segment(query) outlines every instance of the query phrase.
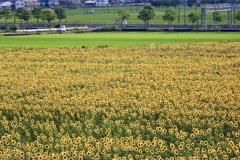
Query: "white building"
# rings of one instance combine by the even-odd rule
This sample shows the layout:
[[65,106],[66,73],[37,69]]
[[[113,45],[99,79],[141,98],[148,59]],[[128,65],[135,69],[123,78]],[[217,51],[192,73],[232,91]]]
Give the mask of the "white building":
[[109,0],[89,0],[84,3],[86,5],[84,6],[89,6],[93,7],[97,6],[95,7],[108,6],[109,4]]
[[95,7],[96,5],[96,1],[94,0],[89,0],[84,2],[85,6],[90,7]]
[[9,1],[2,3],[1,5],[0,3],[0,8],[10,8],[12,4],[10,1]]
[[16,10],[17,8],[26,7],[26,1],[24,0],[16,0],[15,3]]
[[40,4],[38,0],[26,0],[27,4],[26,2],[26,8],[30,10],[33,10],[34,7],[39,6],[40,6]]
[[35,6],[39,6],[41,4],[37,1],[39,0],[17,0],[15,1],[16,9],[19,8],[24,7],[28,9],[28,10],[32,10]]
[[34,7],[39,6],[45,6],[43,7],[49,6],[47,7],[55,6],[59,6],[59,1],[57,0],[44,0],[43,2],[39,0],[17,0],[15,1],[16,9],[19,8],[24,7],[28,9],[29,10],[33,10]]
[[99,6],[108,6],[109,4],[109,0],[96,0],[96,4],[97,8]]

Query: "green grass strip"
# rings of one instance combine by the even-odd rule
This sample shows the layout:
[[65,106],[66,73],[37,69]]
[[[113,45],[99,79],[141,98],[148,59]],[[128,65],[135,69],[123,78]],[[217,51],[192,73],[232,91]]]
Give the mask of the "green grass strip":
[[155,43],[155,44],[168,43],[187,43],[210,42],[218,42],[227,41],[236,42],[240,42],[240,33],[238,32],[235,33],[231,32],[224,33],[226,32],[101,32],[97,33],[91,32],[92,33],[72,34],[65,33],[63,34],[49,34],[17,36],[0,36],[0,49],[8,48],[25,47],[42,48],[65,47],[83,47],[81,46],[90,47],[106,46],[117,47],[131,47],[147,45]]

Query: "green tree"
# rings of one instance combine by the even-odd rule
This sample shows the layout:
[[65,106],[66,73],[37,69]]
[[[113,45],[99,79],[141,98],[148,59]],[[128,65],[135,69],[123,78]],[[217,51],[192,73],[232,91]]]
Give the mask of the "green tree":
[[0,20],[3,16],[2,10],[1,9],[0,12]]
[[57,17],[59,19],[60,23],[62,19],[66,19],[67,17],[66,11],[62,8],[55,8],[54,12],[56,13]]
[[22,24],[22,20],[27,21],[28,22],[31,17],[31,15],[32,15],[30,11],[23,7],[19,7],[21,8],[17,8],[16,13],[16,17],[21,20],[21,24]]
[[152,6],[151,5],[148,5],[144,6],[143,10],[140,11],[138,17],[138,19],[143,20],[145,25],[148,25],[149,24],[149,20],[153,19],[155,16],[154,10]]
[[33,18],[34,16],[37,20],[37,24],[38,23],[40,18],[41,18],[41,14],[42,8],[40,7],[34,7],[32,11]]
[[169,7],[172,6],[177,7],[175,6],[179,5],[180,1],[178,0],[166,0],[168,1],[164,0],[153,0],[152,2],[151,0],[151,5],[156,7],[163,6]]
[[57,18],[57,16],[55,12],[51,9],[44,9],[43,8],[42,13],[41,19],[43,20],[47,20],[48,24],[49,23]]
[[11,18],[12,17],[12,13],[10,8],[4,8],[1,13],[3,15],[1,16],[5,18],[5,22],[7,25],[7,20]]
[[236,19],[240,21],[240,11],[238,12],[237,13],[235,17]]
[[154,9],[152,5],[145,5],[143,9],[145,9],[150,10],[154,12]]
[[197,4],[197,0],[187,0],[187,4],[190,8],[191,7]]
[[215,21],[216,19],[216,23],[218,26],[219,22],[223,21],[222,20],[222,17],[220,13],[221,12],[214,12],[212,13],[213,15],[213,20]]
[[201,15],[200,14],[195,12],[191,12],[188,16],[190,22],[191,20],[192,24],[192,25],[197,22],[198,25],[198,21],[201,17]]
[[165,13],[162,18],[163,18],[164,21],[168,21],[168,24],[172,24],[172,22],[176,19],[177,15],[177,14],[174,9],[170,9],[170,8],[166,10]]
[[121,22],[121,24],[124,24],[122,23],[130,17],[130,15],[126,10],[122,9],[119,9],[121,10],[117,10],[119,11],[117,12]]

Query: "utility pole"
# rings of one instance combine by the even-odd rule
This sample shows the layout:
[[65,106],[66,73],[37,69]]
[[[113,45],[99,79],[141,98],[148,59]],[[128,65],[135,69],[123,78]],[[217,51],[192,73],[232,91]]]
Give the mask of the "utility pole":
[[186,2],[185,1],[187,0],[184,0],[184,24],[186,24]]
[[214,20],[215,32],[217,30],[216,21],[216,0],[214,0]]
[[179,2],[178,9],[178,25],[180,22],[180,4]]
[[60,18],[60,2],[59,0],[58,11],[58,23],[60,24],[61,19]]
[[233,22],[235,25],[236,21],[235,23],[236,10],[235,8],[236,6],[236,0],[234,0],[233,6],[234,4],[233,9]]
[[16,23],[16,0],[14,2],[13,11],[14,9],[14,26]]
[[108,13],[110,13],[110,0],[108,0]]

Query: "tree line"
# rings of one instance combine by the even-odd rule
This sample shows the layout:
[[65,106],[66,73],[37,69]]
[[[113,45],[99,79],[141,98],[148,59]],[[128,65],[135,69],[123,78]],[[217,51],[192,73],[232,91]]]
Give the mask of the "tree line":
[[[140,11],[137,18],[143,21],[145,25],[148,25],[150,20],[153,19],[154,19],[155,15],[154,9],[152,5],[145,5],[143,9],[143,10]],[[177,13],[176,10],[169,8],[165,11],[165,13],[162,17],[163,20],[168,22],[168,23],[170,26],[177,17]],[[192,24],[192,26],[195,22],[198,26],[198,23],[201,18],[201,14],[196,12],[191,12],[191,13],[187,15],[189,20]],[[130,14],[125,10],[122,9],[118,11],[119,18],[121,21],[122,22],[127,20],[130,16]],[[215,20],[217,25],[218,25],[218,23],[222,21],[222,16],[220,12],[213,12],[212,14],[214,22]],[[238,12],[235,18],[238,20],[240,20],[240,12]]]
[[[40,19],[49,23],[54,20],[58,18],[61,23],[61,19],[66,19],[67,17],[67,15],[64,9],[62,8],[55,8],[54,10],[52,9],[46,8],[48,9],[43,9],[40,7],[34,7],[32,11],[29,10],[23,7],[19,8],[17,8],[15,14],[17,18],[21,20],[21,25],[23,21],[25,21],[27,22],[33,17],[37,19],[37,23],[38,23]],[[5,22],[6,24],[8,19],[9,19],[13,16],[12,12],[10,8],[5,8],[2,10],[0,10],[0,18],[5,18]]]
[[[59,8],[51,9],[50,8],[44,9],[40,7],[34,7],[32,11],[29,10],[25,8],[18,8],[15,13],[16,17],[21,20],[21,25],[23,21],[24,21],[28,22],[32,17],[36,18],[38,23],[40,19],[49,23],[50,25],[50,22],[56,19],[58,19],[61,24],[61,20],[67,18],[67,14],[63,8]],[[150,20],[154,19],[155,15],[154,8],[152,5],[145,5],[141,11],[139,13],[137,17],[144,22],[145,25],[148,25]],[[178,16],[176,10],[169,8],[165,11],[165,13],[162,17],[163,20],[168,22],[169,25],[173,23],[173,22],[177,17]],[[117,11],[117,13],[119,17],[118,21],[122,22],[120,23],[123,24],[127,24],[123,22],[125,22],[129,19],[130,15],[127,10],[121,9]],[[13,16],[12,12],[10,8],[5,8],[1,10],[0,11],[0,18],[4,18],[5,19],[5,23],[7,24],[7,20],[11,18]],[[188,19],[192,24],[196,23],[197,25],[201,18],[201,14],[196,12],[191,12],[191,13],[187,15]],[[217,24],[222,21],[222,16],[220,12],[213,12],[213,19]],[[235,16],[236,20],[240,20],[240,12],[238,12]]]

